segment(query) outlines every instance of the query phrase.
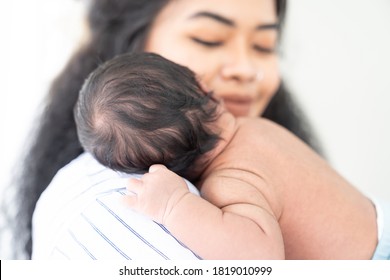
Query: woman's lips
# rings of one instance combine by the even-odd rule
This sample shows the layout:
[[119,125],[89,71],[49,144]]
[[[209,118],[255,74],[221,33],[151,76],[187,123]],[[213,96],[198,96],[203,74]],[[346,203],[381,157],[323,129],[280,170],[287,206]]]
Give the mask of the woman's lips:
[[250,98],[223,98],[223,101],[225,108],[236,116],[248,116],[250,112],[250,110],[253,100]]

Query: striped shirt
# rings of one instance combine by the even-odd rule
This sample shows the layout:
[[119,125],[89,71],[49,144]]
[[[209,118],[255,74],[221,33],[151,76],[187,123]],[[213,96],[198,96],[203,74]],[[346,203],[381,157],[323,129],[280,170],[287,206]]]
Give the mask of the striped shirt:
[[[166,259],[177,260],[198,259],[200,258],[173,236],[169,232],[165,227],[130,209],[123,202],[123,197],[126,193],[127,178],[139,176],[125,174],[113,171],[99,164],[90,154],[84,153],[60,170],[53,179],[51,183],[42,194],[37,204],[33,217],[33,259],[77,259],[150,260],[161,260]],[[194,186],[187,182],[189,189],[193,192],[199,194]]]

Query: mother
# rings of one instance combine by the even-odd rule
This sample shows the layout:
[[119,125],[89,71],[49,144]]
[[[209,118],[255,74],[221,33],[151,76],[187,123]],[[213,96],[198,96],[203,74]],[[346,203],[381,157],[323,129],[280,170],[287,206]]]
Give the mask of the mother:
[[[54,244],[46,256],[43,252],[41,257],[47,257],[55,251],[61,251],[56,242],[64,244],[76,243],[85,247],[82,238],[92,240],[91,236],[81,236],[85,232],[76,225],[80,216],[92,226],[96,226],[95,220],[86,217],[85,211],[93,211],[93,205],[97,203],[108,205],[99,200],[110,189],[121,190],[121,183],[110,183],[117,175],[104,170],[85,154],[79,157],[83,152],[77,137],[73,115],[73,109],[80,88],[87,75],[100,63],[124,52],[143,51],[156,52],[175,62],[182,64],[192,69],[204,84],[223,100],[229,110],[237,116],[264,116],[284,126],[310,145],[316,147],[307,124],[281,80],[278,65],[278,44],[282,25],[286,10],[286,0],[248,0],[244,1],[228,0],[221,1],[213,0],[93,0],[90,5],[89,15],[90,39],[73,56],[51,87],[45,110],[38,128],[37,134],[26,158],[18,192],[18,222],[15,227],[15,236],[25,253],[17,256],[30,258],[32,250],[32,216],[38,200],[47,187],[40,210],[34,217],[37,223],[35,248],[40,252],[44,241]],[[98,186],[90,182],[102,179],[102,173],[106,183],[111,185],[91,194],[86,201],[75,199]],[[116,258],[104,254],[100,257],[90,249],[83,252],[91,258]],[[52,184],[47,188],[56,173],[75,158],[79,158],[67,166]],[[61,255],[70,258],[80,257],[75,251],[69,251]],[[115,250],[119,252],[118,256],[132,258],[115,244]],[[57,223],[61,223],[53,227],[52,236],[42,237],[52,230],[44,227]],[[167,241],[162,236],[167,234],[151,228],[157,237]],[[130,219],[134,223],[142,223],[144,219],[137,216]],[[158,249],[159,255],[168,258],[170,254]],[[100,238],[108,236],[98,227]],[[66,219],[59,218],[61,211],[66,212]],[[118,212],[126,210],[116,209],[114,213],[123,218]],[[141,234],[137,233],[140,239],[149,233]],[[67,235],[58,228],[66,228]],[[172,243],[167,250],[175,250]],[[130,237],[118,236],[123,241]],[[146,255],[133,258],[150,258]],[[53,216],[43,217],[45,212]],[[96,241],[92,246],[100,246]],[[144,244],[151,242],[145,239]]]

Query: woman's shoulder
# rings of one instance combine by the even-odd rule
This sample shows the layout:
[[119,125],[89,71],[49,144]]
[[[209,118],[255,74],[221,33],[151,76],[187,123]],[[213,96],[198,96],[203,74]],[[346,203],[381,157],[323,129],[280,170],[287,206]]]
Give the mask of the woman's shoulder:
[[253,141],[256,143],[261,143],[258,141],[266,141],[263,143],[272,142],[277,139],[287,139],[294,142],[299,141],[297,137],[285,128],[278,124],[272,121],[265,118],[239,118],[238,122],[239,124],[240,132],[238,135],[244,136],[247,141]]
[[270,130],[268,131],[276,130],[274,131],[283,130],[287,130],[281,126],[273,121],[262,117],[239,117],[241,118],[237,118],[237,122],[241,128],[256,129],[260,129],[265,131]]

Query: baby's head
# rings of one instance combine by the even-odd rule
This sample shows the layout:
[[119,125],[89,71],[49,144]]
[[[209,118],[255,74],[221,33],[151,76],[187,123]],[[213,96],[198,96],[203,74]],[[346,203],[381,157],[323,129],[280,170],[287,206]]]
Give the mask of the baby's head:
[[74,112],[79,139],[84,149],[92,154],[102,164],[116,170],[129,173],[145,173],[152,164],[163,164],[173,171],[183,176],[192,177],[187,172],[198,156],[202,155],[212,150],[216,145],[219,139],[218,133],[213,128],[213,123],[218,117],[218,103],[199,85],[193,72],[158,55],[149,53],[138,53],[121,55],[103,64],[92,73],[85,82],[80,92],[78,101],[75,107]]

